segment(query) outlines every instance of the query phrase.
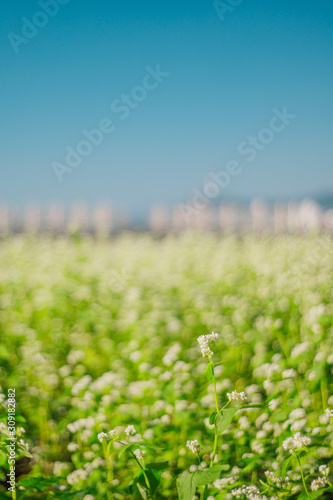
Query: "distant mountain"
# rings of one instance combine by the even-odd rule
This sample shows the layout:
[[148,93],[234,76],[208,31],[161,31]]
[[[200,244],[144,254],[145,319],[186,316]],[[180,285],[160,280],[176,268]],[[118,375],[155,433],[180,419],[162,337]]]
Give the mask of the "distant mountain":
[[239,206],[248,206],[256,199],[261,201],[266,204],[270,206],[274,205],[276,203],[281,203],[286,204],[290,202],[293,203],[298,203],[304,200],[311,200],[317,203],[323,210],[333,209],[333,190],[322,193],[293,197],[284,197],[282,196],[278,198],[268,197],[257,197],[253,198],[247,197],[240,197],[224,196],[224,197],[214,201],[212,201],[211,205],[219,205],[222,203],[234,203]]
[[312,197],[312,199],[318,203],[324,210],[331,209],[333,208],[333,191],[328,191],[330,192],[320,194],[316,196]]

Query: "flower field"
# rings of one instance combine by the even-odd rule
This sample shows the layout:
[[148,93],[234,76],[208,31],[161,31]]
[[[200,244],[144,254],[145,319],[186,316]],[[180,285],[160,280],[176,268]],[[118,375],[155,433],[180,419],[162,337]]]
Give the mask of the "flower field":
[[191,233],[157,239],[147,235],[122,235],[107,241],[81,237],[63,238],[14,236],[0,242],[0,314],[1,328],[0,361],[0,498],[56,500],[177,499],[333,499],[333,241],[328,235],[224,236]]

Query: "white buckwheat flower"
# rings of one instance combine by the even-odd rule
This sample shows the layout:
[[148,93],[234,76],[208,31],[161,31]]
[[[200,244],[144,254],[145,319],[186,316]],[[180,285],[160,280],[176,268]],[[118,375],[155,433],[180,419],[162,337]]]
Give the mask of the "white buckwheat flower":
[[327,485],[327,481],[326,477],[320,477],[316,479],[314,479],[311,483],[311,490],[314,491],[318,490],[325,487]]
[[294,421],[298,419],[303,419],[306,415],[306,413],[304,409],[302,408],[297,408],[290,412],[289,417],[292,421]]
[[67,450],[71,452],[74,452],[78,450],[79,449],[79,445],[76,443],[72,442],[67,445]]
[[333,409],[331,409],[327,408],[325,411],[325,415],[332,419],[333,419]]
[[274,473],[267,470],[266,469],[265,474],[266,476],[269,481],[277,487],[280,488],[287,488],[290,484],[290,480],[288,476],[287,476],[284,478],[280,477],[276,477]]
[[329,467],[326,465],[323,465],[319,466],[319,472],[324,476],[328,476],[329,474]]
[[311,442],[311,438],[304,436],[299,432],[298,432],[293,436],[288,438],[284,441],[282,445],[285,450],[289,450],[290,454],[293,454],[293,450],[308,446]]
[[238,478],[237,474],[236,476],[232,477],[227,477],[220,479],[218,479],[213,483],[216,488],[220,490],[225,488],[226,486],[231,485],[237,482]]
[[70,485],[74,485],[78,484],[80,480],[84,480],[83,481],[87,478],[87,472],[83,469],[77,469],[70,473],[67,477],[67,481]]
[[107,440],[108,439],[108,435],[106,433],[102,432],[100,433],[99,433],[97,437],[100,442],[101,442],[102,444],[103,440]]
[[136,434],[136,430],[134,426],[135,425],[128,425],[126,429],[125,430],[125,434],[126,432],[127,436],[134,435]]
[[297,372],[293,369],[284,369],[282,373],[282,377],[283,379],[296,378],[297,374]]
[[208,356],[206,357],[211,357],[213,354],[209,346],[211,342],[215,341],[219,338],[219,334],[213,332],[212,334],[204,335],[200,336],[197,340],[202,353],[203,357]]
[[144,459],[144,458],[146,454],[146,452],[144,450],[138,449],[134,451],[134,454],[138,460],[143,459]]
[[248,486],[244,485],[239,488],[231,490],[231,495],[237,498],[241,498],[245,496],[250,497],[248,496],[254,495],[258,495],[260,494],[260,490],[255,486],[254,485]]
[[119,433],[115,430],[112,430],[107,433],[109,438],[113,440],[117,438],[118,434]]
[[199,454],[200,452],[200,448],[201,448],[199,443],[198,440],[194,439],[196,440],[191,440],[187,441],[186,446],[195,454]]
[[236,390],[231,393],[227,393],[227,398],[228,396],[229,401],[234,401],[238,402],[243,401],[247,401],[248,398],[247,397],[244,391],[242,392],[237,392]]

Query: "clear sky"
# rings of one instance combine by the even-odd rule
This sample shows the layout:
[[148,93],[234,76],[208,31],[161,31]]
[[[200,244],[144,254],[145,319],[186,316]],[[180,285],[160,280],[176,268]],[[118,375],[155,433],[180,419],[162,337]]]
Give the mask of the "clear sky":
[[[35,0],[7,1],[0,3],[0,13],[2,21],[0,57],[2,69],[1,140],[1,169],[0,200],[15,203],[86,200],[89,204],[108,199],[132,210],[142,210],[155,202],[176,203],[187,198],[194,188],[201,190],[208,172],[224,170],[229,160],[240,162],[242,173],[231,178],[224,195],[240,197],[259,196],[267,197],[294,196],[324,191],[333,186],[332,166],[333,140],[333,0],[310,1],[302,0],[228,0],[233,6],[223,14],[223,5],[217,11],[211,1],[135,1],[85,0],[44,0],[44,8]],[[97,145],[81,144],[82,157],[74,169],[66,162],[66,147],[76,149],[81,140],[87,140],[82,130],[90,131],[101,125],[107,131],[92,137]],[[261,130],[270,126],[275,108],[282,113],[284,106],[294,117],[283,130],[270,134]],[[256,158],[249,163],[250,153],[244,154],[249,136],[256,137],[259,132],[268,143],[257,142]],[[65,166],[60,183],[54,169],[55,161]],[[164,76],[155,76],[158,69]],[[237,148],[242,144],[243,155]]]

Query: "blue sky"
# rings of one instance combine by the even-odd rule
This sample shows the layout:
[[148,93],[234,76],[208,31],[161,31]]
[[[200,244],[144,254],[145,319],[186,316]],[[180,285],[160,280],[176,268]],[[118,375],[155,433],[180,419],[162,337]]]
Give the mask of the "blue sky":
[[[211,1],[126,2],[70,0],[52,17],[34,15],[42,9],[36,0],[18,0],[1,3],[0,12],[2,18],[0,55],[2,68],[1,143],[1,174],[0,201],[17,203],[84,200],[91,204],[107,199],[132,211],[146,209],[151,203],[162,202],[169,204],[185,200],[195,188],[202,190],[208,171],[222,171],[230,160],[240,161],[242,173],[233,178],[222,195],[240,197],[285,197],[321,192],[333,187],[332,164],[333,98],[333,1],[245,0],[226,13],[222,22]],[[114,128],[71,172],[64,173],[60,183],[53,168],[54,162],[65,164],[66,147],[75,148],[85,138],[81,130],[94,130],[105,117],[112,120]],[[238,145],[269,125],[274,108],[281,110],[285,107],[296,118],[249,162],[237,152]],[[159,64],[161,72],[170,73],[123,119],[109,108],[113,102],[142,84],[148,65],[153,71]],[[31,39],[18,39],[26,22],[23,18],[44,24]]]

